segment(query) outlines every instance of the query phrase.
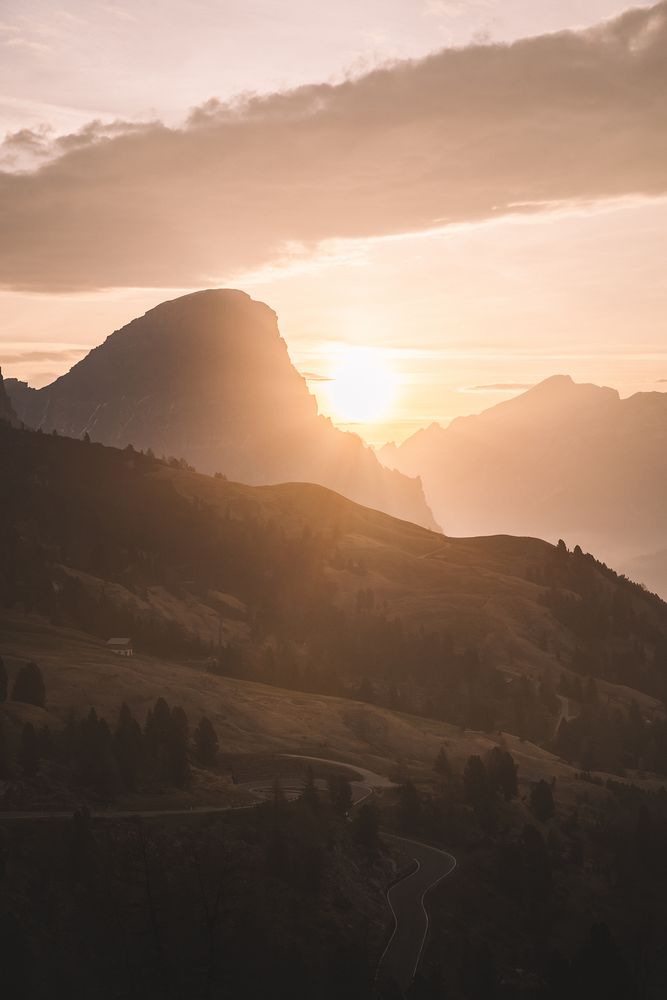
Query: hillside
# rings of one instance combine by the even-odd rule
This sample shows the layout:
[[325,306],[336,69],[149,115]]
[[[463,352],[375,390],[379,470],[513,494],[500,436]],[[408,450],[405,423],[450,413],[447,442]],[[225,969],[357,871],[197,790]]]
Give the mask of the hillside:
[[[600,733],[600,762],[608,766],[615,746],[614,766],[633,766],[638,750],[625,753],[623,740],[605,741],[608,731],[636,700],[645,719],[662,719],[667,653],[667,606],[584,555],[527,538],[450,539],[359,506],[321,487],[299,484],[255,488],[197,474],[133,452],[5,427],[0,430],[0,464],[11,473],[0,482],[0,593],[4,607],[20,614],[36,613],[54,625],[72,627],[104,640],[111,635],[132,635],[138,650],[213,673],[309,692],[338,695],[485,731],[501,728],[549,746],[561,721],[586,711],[593,714],[588,730]],[[647,727],[644,765],[662,769],[663,746]]]
[[242,292],[226,289],[198,292],[161,304],[115,333],[54,383],[38,390],[11,379],[6,385],[19,418],[29,427],[79,438],[86,434],[93,440],[121,448],[131,443],[136,449],[151,449],[157,454],[182,458],[204,473],[220,472],[232,479],[253,484],[295,481],[319,482],[361,503],[436,529],[419,481],[385,469],[357,435],[342,432],[318,413],[316,401],[290,360],[274,311]]
[[[346,759],[385,773],[393,772],[398,764],[428,772],[443,740],[451,744],[452,758],[462,764],[469,754],[484,752],[496,744],[492,735],[473,732],[462,735],[455,726],[333,696],[313,694],[214,674],[196,666],[137,653],[129,661],[113,656],[100,639],[70,628],[54,626],[34,615],[0,611],[0,649],[11,679],[25,658],[39,662],[47,688],[46,709],[9,702],[0,708],[0,715],[10,723],[28,720],[36,724],[62,725],[73,705],[82,713],[94,706],[101,716],[113,721],[123,700],[141,720],[159,695],[184,708],[192,721],[207,713],[216,728],[222,753],[230,755],[290,752]],[[574,770],[533,744],[506,737],[525,777],[539,777],[547,770],[565,781],[574,781]]]
[[574,383],[570,377],[556,375],[526,392],[477,415],[455,419],[446,429],[436,424],[415,434],[398,447],[389,445],[378,454],[387,466],[422,478],[428,499],[440,523],[453,535],[509,533],[542,537],[554,542],[563,537],[570,546],[579,545],[662,594],[667,596],[667,477],[664,457],[667,452],[667,393],[646,392],[622,400],[614,389]]

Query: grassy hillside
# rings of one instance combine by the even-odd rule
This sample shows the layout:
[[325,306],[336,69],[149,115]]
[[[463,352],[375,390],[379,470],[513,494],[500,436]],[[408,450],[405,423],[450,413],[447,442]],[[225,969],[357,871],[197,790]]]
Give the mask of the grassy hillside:
[[[585,555],[524,538],[450,539],[350,502],[322,487],[300,484],[250,487],[196,474],[137,452],[0,427],[0,464],[10,472],[0,484],[1,603],[15,616],[36,614],[52,626],[88,633],[97,652],[87,668],[93,677],[101,640],[113,635],[132,635],[139,653],[159,657],[155,687],[168,689],[170,672],[190,663],[191,684],[212,684],[211,673],[313,693],[353,697],[348,712],[397,710],[489,732],[502,729],[550,747],[560,724],[585,710],[601,751],[582,746],[581,733],[569,732],[568,752],[576,762],[586,754],[589,766],[663,768],[662,708],[667,660],[667,606]],[[633,700],[646,720],[660,720],[639,742],[621,729]],[[262,704],[264,734],[271,738],[270,688],[253,689],[253,709]],[[24,657],[40,635],[30,627],[5,650]],[[66,673],[52,687],[54,698],[63,683],[62,705],[81,696],[81,676],[68,690]],[[48,663],[52,635],[33,656]],[[113,661],[118,674],[137,670],[138,658],[129,667]],[[332,732],[328,741],[342,747],[349,738]],[[146,688],[146,701],[157,693]]]
[[[141,720],[158,697],[183,706],[192,722],[205,713],[215,725],[223,754],[294,752],[352,760],[371,769],[395,773],[399,767],[428,772],[443,741],[450,743],[452,758],[461,764],[471,753],[481,753],[495,745],[498,736],[469,731],[462,733],[458,727],[332,696],[312,694],[211,674],[198,665],[162,660],[140,653],[127,660],[110,653],[100,640],[72,629],[55,627],[33,615],[4,612],[0,616],[0,643],[10,682],[20,664],[28,658],[40,663],[48,696],[44,709],[8,701],[2,708],[7,719],[60,726],[73,706],[82,714],[94,706],[101,716],[112,719],[124,700]],[[505,736],[526,777],[541,776],[546,768],[564,778],[573,774],[573,770],[536,745]]]

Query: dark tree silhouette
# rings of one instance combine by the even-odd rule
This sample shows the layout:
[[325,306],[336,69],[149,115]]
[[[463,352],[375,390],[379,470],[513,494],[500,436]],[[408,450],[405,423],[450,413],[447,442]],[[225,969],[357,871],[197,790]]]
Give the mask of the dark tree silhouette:
[[486,755],[486,766],[490,791],[501,793],[506,802],[518,796],[517,766],[511,754],[496,746]]
[[439,751],[434,763],[434,772],[444,779],[449,779],[452,775],[452,768],[451,763],[443,745]]
[[165,739],[166,759],[166,778],[177,787],[186,787],[190,782],[191,777],[188,757],[187,738],[188,725],[186,715],[182,708],[174,708],[169,719],[167,734]]
[[544,822],[554,815],[554,803],[552,790],[550,785],[543,778],[532,787],[530,794],[530,806],[531,810],[537,819]]
[[138,723],[126,703],[123,703],[120,710],[118,722],[113,738],[113,750],[122,782],[127,790],[133,791],[137,790],[139,773],[141,768],[143,751],[141,730]]
[[315,783],[313,771],[310,765],[307,770],[307,775],[303,790],[300,796],[300,800],[314,813],[318,813],[321,808],[321,800]]
[[194,746],[196,759],[202,764],[210,766],[214,765],[217,760],[219,747],[216,733],[214,728],[208,717],[203,715],[194,733]]
[[639,995],[633,988],[628,968],[606,923],[596,923],[591,928],[589,941],[581,948],[572,961],[572,991],[570,995],[579,1000],[600,996],[613,1000],[627,1000],[631,997]]
[[339,774],[329,775],[328,782],[328,787],[331,804],[335,811],[342,815],[346,814],[349,810],[352,804],[352,792],[350,782],[344,775]]

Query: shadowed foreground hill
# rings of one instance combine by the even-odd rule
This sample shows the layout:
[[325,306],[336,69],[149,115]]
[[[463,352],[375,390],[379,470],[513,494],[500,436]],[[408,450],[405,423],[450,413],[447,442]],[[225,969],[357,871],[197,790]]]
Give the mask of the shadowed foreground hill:
[[523,394],[476,415],[458,418],[446,428],[435,425],[418,432],[398,447],[390,444],[379,453],[384,464],[410,475],[420,475],[434,513],[447,532],[456,535],[508,533],[533,535],[555,541],[562,536],[571,546],[578,544],[667,596],[667,392],[645,392],[622,400],[614,389],[574,383],[568,376],[554,376]]
[[384,468],[357,435],[342,432],[318,413],[316,401],[290,360],[273,310],[242,292],[226,289],[197,292],[160,305],[113,334],[56,382],[37,391],[12,379],[6,384],[19,418],[29,427],[80,438],[86,432],[93,440],[119,447],[151,448],[156,454],[181,457],[205,473],[221,472],[231,479],[254,484],[294,481],[319,482],[357,501],[436,529],[419,481]]
[[[645,718],[660,718],[667,664],[667,605],[584,555],[532,539],[503,537],[453,540],[357,505],[321,487],[299,484],[255,488],[203,476],[143,455],[6,427],[0,428],[0,465],[9,472],[0,483],[0,598],[4,607],[99,636],[132,635],[138,649],[231,676],[307,691],[336,694],[480,729],[500,728],[548,744],[561,721],[586,709],[596,717],[587,727],[616,726],[634,698]],[[662,767],[663,746],[652,738],[651,746],[641,746],[645,764]],[[600,734],[606,762],[617,745]]]

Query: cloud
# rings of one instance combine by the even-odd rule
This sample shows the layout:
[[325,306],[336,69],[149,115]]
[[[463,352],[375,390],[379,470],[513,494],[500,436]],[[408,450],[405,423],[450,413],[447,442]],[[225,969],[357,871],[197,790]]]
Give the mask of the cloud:
[[122,120],[107,122],[96,119],[87,123],[75,131],[54,136],[52,127],[45,124],[32,128],[24,128],[14,132],[7,133],[0,146],[0,164],[13,165],[18,162],[22,169],[32,162],[47,158],[53,160],[68,152],[121,136],[126,136],[139,131],[143,132],[157,123],[138,123]]
[[534,383],[497,383],[493,384],[473,386],[464,388],[462,391],[472,393],[501,392],[516,392],[528,390],[533,387]]
[[213,99],[194,111],[182,128],[168,128],[160,123],[92,125],[50,144],[48,161],[32,172],[0,174],[0,282],[9,289],[55,291],[123,286],[190,287],[221,283],[285,257],[285,247],[300,247],[307,255],[327,241],[382,237],[498,218],[510,212],[545,212],[554,204],[584,204],[628,196],[655,197],[667,191],[667,1],[650,8],[635,9],[592,29],[521,40],[511,45],[478,45],[440,52],[423,60],[396,63],[337,85],[320,84],[265,96],[246,95],[227,104]]
[[24,350],[14,351],[6,348],[3,352],[3,359],[5,363],[18,364],[41,362],[64,362],[78,360],[90,350],[86,347],[69,348],[50,350]]

